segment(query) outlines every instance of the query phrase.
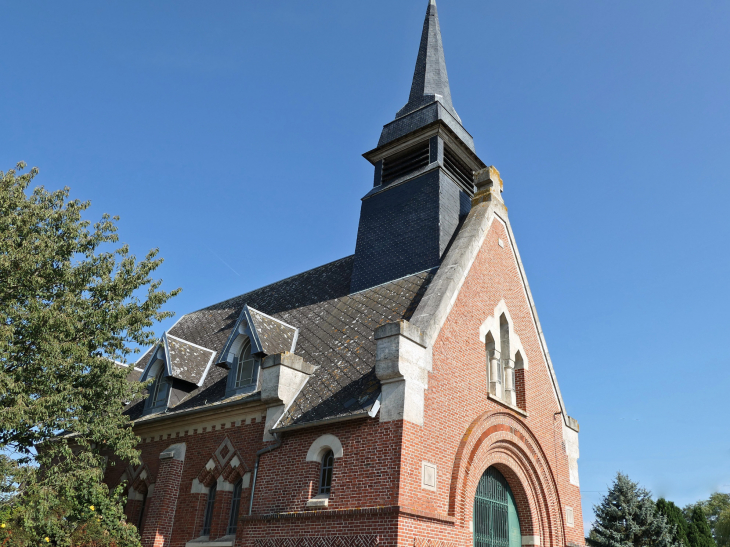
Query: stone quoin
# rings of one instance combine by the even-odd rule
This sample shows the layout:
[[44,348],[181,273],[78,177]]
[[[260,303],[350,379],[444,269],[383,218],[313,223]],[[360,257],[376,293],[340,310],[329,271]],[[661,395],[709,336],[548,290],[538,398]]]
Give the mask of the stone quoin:
[[355,254],[183,316],[130,370],[130,381],[153,380],[146,399],[130,403],[126,410],[141,441],[141,464],[135,467],[121,462],[107,468],[105,479],[110,486],[127,485],[126,518],[139,527],[144,547],[329,547],[584,546],[578,467],[578,424],[566,411],[503,200],[503,182],[497,169],[482,162],[452,103],[435,0],[429,0],[408,103],[383,128],[377,147],[363,155],[374,167],[374,184],[362,200]]

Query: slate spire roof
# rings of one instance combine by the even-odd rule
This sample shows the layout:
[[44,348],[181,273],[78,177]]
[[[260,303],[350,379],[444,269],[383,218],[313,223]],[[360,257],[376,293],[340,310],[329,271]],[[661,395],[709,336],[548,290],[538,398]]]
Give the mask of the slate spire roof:
[[396,118],[400,118],[421,107],[437,100],[460,122],[461,121],[453,106],[447,72],[437,9],[435,0],[429,0],[426,14],[410,93],[408,103],[396,114]]
[[378,144],[378,148],[385,146],[392,142],[440,120],[451,129],[471,153],[475,153],[473,139],[463,126],[461,120],[453,106],[444,53],[439,19],[435,0],[429,0],[425,17],[408,103],[396,113],[395,119],[384,126]]

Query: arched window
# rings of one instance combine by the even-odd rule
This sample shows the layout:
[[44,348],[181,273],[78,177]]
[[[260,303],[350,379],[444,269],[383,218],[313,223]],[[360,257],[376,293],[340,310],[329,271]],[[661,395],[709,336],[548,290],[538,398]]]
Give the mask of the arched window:
[[237,524],[240,507],[243,480],[239,479],[234,486],[232,498],[231,509],[229,518],[229,522],[226,534],[229,535],[236,535]]
[[152,407],[156,407],[166,403],[167,387],[167,382],[165,382],[163,377],[164,367],[161,365],[159,370],[152,385],[151,404]]
[[480,328],[480,336],[485,345],[487,360],[488,394],[490,398],[497,400],[511,407],[526,410],[526,372],[528,368],[527,359],[521,342],[506,306],[503,301],[496,307],[494,315],[489,317]]
[[201,536],[209,536],[210,534],[212,518],[216,495],[217,488],[217,484],[218,483],[214,482],[209,489],[208,497],[207,499],[204,513],[203,526],[201,533]]
[[332,450],[328,450],[322,457],[321,472],[320,477],[319,494],[330,494],[333,470],[334,458],[334,454]]
[[144,379],[148,379],[150,377],[154,377],[153,383],[148,388],[149,395],[145,403],[145,413],[154,412],[158,412],[166,408],[168,401],[170,389],[170,384],[168,380],[165,376],[165,361],[158,357],[157,359]]
[[143,531],[144,515],[146,505],[147,497],[147,490],[145,490],[141,501],[141,505],[137,522],[137,526],[138,532],[141,535]]
[[236,389],[248,386],[252,384],[254,378],[255,366],[255,360],[251,353],[251,344],[249,340],[246,340],[243,345],[241,350],[237,358],[237,362],[236,377],[234,385]]

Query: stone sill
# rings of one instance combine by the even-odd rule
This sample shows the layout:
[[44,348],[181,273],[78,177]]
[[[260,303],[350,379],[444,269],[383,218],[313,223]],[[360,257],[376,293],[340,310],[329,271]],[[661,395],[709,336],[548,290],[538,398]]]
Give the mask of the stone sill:
[[510,404],[497,397],[493,395],[488,393],[488,399],[495,402],[500,405],[517,413],[524,417],[529,417],[529,413],[526,411]]
[[232,536],[225,536],[216,540],[209,540],[208,536],[203,536],[194,540],[190,541],[185,544],[185,547],[232,547],[234,543],[235,536],[231,535]]
[[306,507],[311,508],[328,508],[329,494],[319,495],[307,501]]

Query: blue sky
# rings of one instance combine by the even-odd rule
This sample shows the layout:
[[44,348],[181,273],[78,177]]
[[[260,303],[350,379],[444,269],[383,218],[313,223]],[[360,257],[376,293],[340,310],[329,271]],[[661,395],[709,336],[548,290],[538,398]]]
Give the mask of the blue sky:
[[[730,487],[728,303],[730,177],[727,162],[730,145],[730,2],[697,0],[502,2],[487,0],[439,0],[439,11],[454,104],[484,161],[499,168],[506,185],[504,195],[569,413],[581,422],[581,476],[585,519],[618,470],[682,505]],[[166,260],[160,272],[167,288],[184,288],[169,307],[184,313],[353,253],[360,201],[372,183],[372,168],[360,155],[375,147],[381,128],[407,100],[426,0],[279,2],[2,2],[4,34],[0,56],[5,82],[0,93],[0,170],[23,160],[40,168],[39,182],[52,189],[68,184],[74,197],[92,200],[91,219],[106,213],[121,215],[120,234],[138,256],[157,246]]]

